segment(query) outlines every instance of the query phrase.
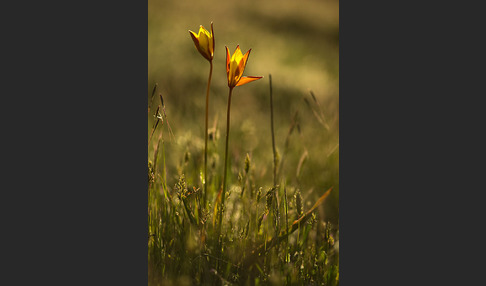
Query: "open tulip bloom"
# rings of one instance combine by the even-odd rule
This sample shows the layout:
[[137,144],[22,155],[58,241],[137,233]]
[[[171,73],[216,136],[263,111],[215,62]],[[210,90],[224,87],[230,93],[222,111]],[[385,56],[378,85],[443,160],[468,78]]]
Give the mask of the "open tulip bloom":
[[253,81],[254,81],[259,79],[263,77],[247,76],[242,76],[247,63],[248,58],[251,51],[251,49],[249,50],[243,55],[240,49],[239,44],[231,57],[228,47],[226,47],[226,67],[228,79],[228,85],[231,89],[236,86],[240,86]]

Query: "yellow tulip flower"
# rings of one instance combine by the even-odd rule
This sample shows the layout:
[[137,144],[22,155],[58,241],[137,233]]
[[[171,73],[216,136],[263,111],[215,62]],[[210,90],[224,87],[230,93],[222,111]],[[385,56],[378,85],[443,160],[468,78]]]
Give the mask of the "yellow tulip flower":
[[189,30],[189,32],[192,38],[197,49],[201,54],[204,57],[209,61],[211,62],[213,58],[214,52],[214,42],[213,27],[213,23],[211,23],[211,32],[207,31],[201,24],[198,34],[194,33],[193,31]]
[[263,77],[247,76],[242,76],[250,53],[251,49],[249,50],[243,55],[238,45],[235,51],[230,58],[230,53],[228,47],[226,47],[226,64],[228,80],[228,85],[231,89],[236,86],[240,86],[259,79]]

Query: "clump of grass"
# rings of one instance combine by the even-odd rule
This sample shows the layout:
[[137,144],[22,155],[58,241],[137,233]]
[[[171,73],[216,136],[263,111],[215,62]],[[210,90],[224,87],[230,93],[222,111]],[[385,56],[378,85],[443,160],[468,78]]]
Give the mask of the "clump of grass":
[[[302,169],[308,167],[303,163],[293,166],[291,174],[280,170],[282,162],[273,161],[272,178],[267,181],[254,178],[256,169],[258,175],[266,166],[260,165],[247,153],[240,167],[228,168],[228,187],[224,212],[220,210],[223,191],[221,187],[222,174],[218,172],[208,173],[207,192],[215,195],[203,204],[202,180],[187,181],[185,174],[197,173],[202,163],[197,164],[195,157],[184,151],[178,159],[169,154],[170,161],[187,162],[180,166],[178,173],[175,168],[166,169],[166,137],[175,137],[169,126],[165,107],[160,96],[160,104],[151,99],[149,107],[149,124],[148,197],[148,245],[149,285],[181,285],[185,283],[189,285],[339,285],[338,227],[330,222],[321,220],[317,212],[331,193],[332,188],[320,193],[319,200],[312,202],[310,197],[304,200],[299,184],[292,186],[289,178],[302,175]],[[272,148],[275,159],[276,142],[281,142],[290,155],[291,149],[288,135],[284,141],[276,136]],[[278,185],[277,175],[282,177],[282,185]],[[290,130],[298,125],[293,120]],[[169,146],[177,143],[172,139]],[[215,136],[211,140],[222,140]],[[218,223],[216,218],[224,223]]]

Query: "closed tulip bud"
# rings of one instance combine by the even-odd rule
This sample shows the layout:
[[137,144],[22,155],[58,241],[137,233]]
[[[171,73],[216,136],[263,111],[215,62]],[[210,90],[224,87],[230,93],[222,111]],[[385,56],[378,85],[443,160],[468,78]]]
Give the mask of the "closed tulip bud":
[[213,27],[213,23],[211,23],[211,32],[207,31],[201,24],[198,34],[194,33],[194,32],[189,30],[189,32],[194,42],[196,48],[201,54],[201,55],[209,61],[212,61],[214,54],[214,42]]

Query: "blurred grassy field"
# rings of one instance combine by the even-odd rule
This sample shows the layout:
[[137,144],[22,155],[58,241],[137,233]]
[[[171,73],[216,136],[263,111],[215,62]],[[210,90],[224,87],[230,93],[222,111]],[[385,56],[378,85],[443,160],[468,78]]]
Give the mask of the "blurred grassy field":
[[[216,182],[220,182],[223,168],[226,109],[228,93],[225,65],[225,45],[232,54],[238,43],[243,52],[252,49],[244,75],[265,77],[260,80],[234,89],[231,110],[230,165],[231,174],[228,179],[228,190],[234,190],[238,174],[244,166],[246,154],[250,155],[255,185],[266,190],[272,187],[272,168],[273,158],[270,125],[269,74],[272,74],[276,147],[283,162],[279,171],[279,184],[286,186],[291,198],[297,189],[303,194],[305,211],[329,188],[334,189],[317,214],[318,220],[331,222],[337,227],[339,220],[339,6],[338,0],[270,1],[165,1],[148,0],[148,100],[154,85],[158,84],[157,93],[162,94],[169,123],[174,135],[164,134],[167,185],[170,189],[177,183],[183,173],[189,185],[200,186],[199,173],[203,167],[205,96],[209,68],[209,64],[196,50],[187,30],[198,32],[199,24],[210,30],[211,20],[214,26],[215,44],[214,67],[210,93],[209,125],[215,127],[215,137],[209,144],[209,172]],[[152,140],[149,144],[149,158],[152,158],[158,140]],[[148,125],[149,136],[153,123],[153,117],[149,116]],[[215,201],[216,191],[208,195],[209,201]],[[292,134],[288,136],[292,123],[295,123]],[[311,89],[316,101],[311,97]]]

